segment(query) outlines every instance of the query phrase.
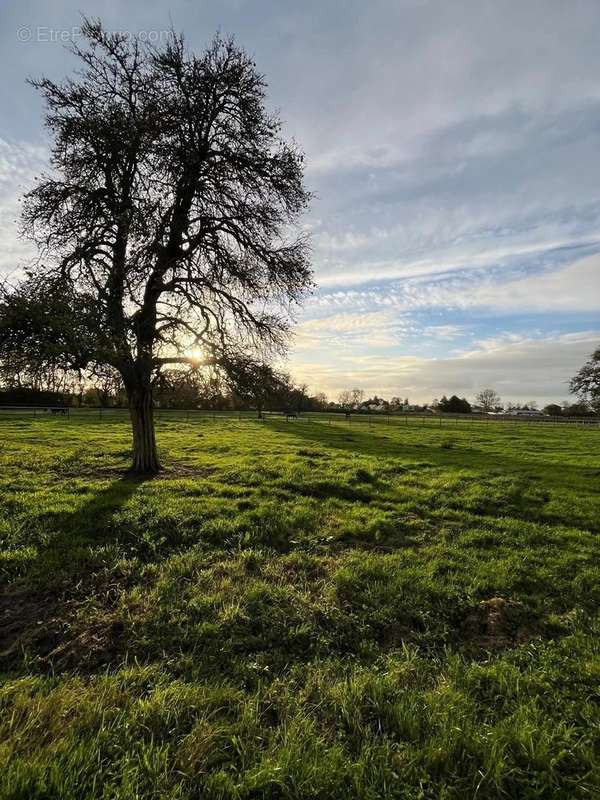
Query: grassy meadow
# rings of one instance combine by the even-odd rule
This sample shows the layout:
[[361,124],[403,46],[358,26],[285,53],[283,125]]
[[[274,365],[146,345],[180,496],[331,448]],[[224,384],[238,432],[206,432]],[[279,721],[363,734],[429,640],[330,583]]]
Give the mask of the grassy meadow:
[[130,432],[126,420],[115,419],[13,417],[0,418],[0,798],[45,800],[235,798],[478,798],[591,798],[600,796],[600,429],[533,424],[356,423],[319,421],[159,419],[158,436],[164,471],[151,481],[127,477]]

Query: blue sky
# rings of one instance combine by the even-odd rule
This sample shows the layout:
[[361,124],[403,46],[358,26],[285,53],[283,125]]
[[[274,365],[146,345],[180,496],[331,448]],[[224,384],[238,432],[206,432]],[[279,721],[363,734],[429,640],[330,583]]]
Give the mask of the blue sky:
[[39,99],[23,82],[28,74],[62,77],[73,65],[60,40],[77,34],[81,11],[102,17],[107,27],[158,37],[171,25],[184,31],[190,47],[201,48],[217,29],[236,36],[268,78],[270,104],[281,111],[287,135],[295,137],[307,153],[307,183],[317,196],[302,225],[312,233],[316,290],[300,314],[288,366],[297,378],[333,397],[342,389],[359,386],[367,392],[426,401],[447,392],[472,396],[482,386],[493,386],[505,400],[547,402],[568,397],[566,381],[600,342],[600,7],[597,0],[479,0],[395,0],[360,2],[230,0],[217,2],[56,2],[50,5],[29,0],[0,9],[0,61],[0,271],[11,271],[28,256],[27,246],[16,239],[17,198],[45,162],[47,152]]

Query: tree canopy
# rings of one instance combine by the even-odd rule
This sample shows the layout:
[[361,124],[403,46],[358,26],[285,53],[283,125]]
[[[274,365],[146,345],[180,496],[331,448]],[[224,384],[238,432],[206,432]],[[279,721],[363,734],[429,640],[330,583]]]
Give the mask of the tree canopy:
[[588,360],[570,381],[570,388],[571,392],[577,395],[582,402],[588,403],[595,413],[600,413],[600,348],[597,348]]

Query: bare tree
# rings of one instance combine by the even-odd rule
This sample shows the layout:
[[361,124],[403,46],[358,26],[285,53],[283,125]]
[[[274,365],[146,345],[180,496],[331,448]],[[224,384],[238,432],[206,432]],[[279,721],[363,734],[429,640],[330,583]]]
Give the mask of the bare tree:
[[42,177],[24,201],[24,231],[38,243],[42,261],[29,281],[70,299],[71,317],[86,328],[85,347],[66,341],[60,355],[71,365],[107,364],[119,372],[128,396],[133,433],[135,471],[152,473],[159,468],[154,432],[152,386],[162,365],[194,362],[190,351],[201,346],[207,360],[231,359],[233,354],[284,347],[292,308],[311,285],[307,240],[293,232],[293,226],[310,198],[303,185],[303,157],[296,147],[281,140],[279,120],[265,109],[265,83],[249,56],[230,39],[216,37],[201,57],[187,52],[182,38],[174,35],[159,50],[131,37],[105,32],[100,22],[85,20],[82,29],[88,44],[74,49],[83,64],[80,73],[60,84],[45,78],[32,82],[44,95],[48,108],[46,123],[53,137],[52,173]]
[[314,397],[314,401],[317,406],[322,410],[326,409],[329,403],[326,393],[322,392],[318,392]]
[[101,365],[95,369],[90,377],[91,387],[94,391],[97,401],[101,407],[107,407],[112,403],[118,402],[119,395],[123,389],[122,381],[119,373],[111,367],[105,365]]
[[344,408],[349,408],[352,403],[352,394],[350,390],[344,390],[339,393],[337,401],[340,406]]
[[501,405],[501,398],[494,389],[487,388],[482,390],[476,395],[475,402],[484,412],[493,411]]
[[354,388],[351,393],[351,400],[353,407],[358,408],[362,403],[364,399],[364,391],[358,388]]

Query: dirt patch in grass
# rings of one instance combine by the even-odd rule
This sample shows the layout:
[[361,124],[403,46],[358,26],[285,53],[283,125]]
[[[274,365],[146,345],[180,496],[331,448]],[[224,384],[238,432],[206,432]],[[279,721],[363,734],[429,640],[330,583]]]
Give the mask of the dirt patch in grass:
[[0,665],[8,663],[24,649],[34,648],[39,655],[46,655],[55,648],[61,636],[61,622],[55,618],[58,603],[55,597],[37,593],[12,591],[0,593]]
[[92,670],[112,662],[121,651],[125,649],[125,623],[114,614],[103,614],[81,629],[75,629],[46,654],[46,660],[52,663],[54,667],[58,666],[62,669],[76,667],[80,669]]
[[0,668],[10,669],[21,662],[24,654],[37,660],[41,667],[45,664],[61,668],[94,668],[110,662],[124,648],[125,626],[114,610],[104,611],[94,619],[84,624],[76,619],[76,609],[72,602],[23,591],[0,594]]
[[537,636],[547,633],[543,622],[536,618],[532,611],[521,602],[500,597],[495,597],[482,601],[468,614],[463,623],[462,630],[462,635],[465,642],[475,648],[491,652],[497,652],[516,645],[526,643]]

